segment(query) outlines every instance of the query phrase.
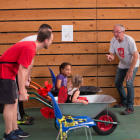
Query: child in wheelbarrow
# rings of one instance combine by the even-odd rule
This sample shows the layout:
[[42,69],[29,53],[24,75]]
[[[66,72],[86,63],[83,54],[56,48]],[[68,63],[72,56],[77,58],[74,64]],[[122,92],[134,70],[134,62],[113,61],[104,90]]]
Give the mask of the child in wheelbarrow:
[[62,86],[59,91],[58,96],[58,103],[83,103],[85,105],[89,104],[88,103],[87,99],[85,98],[87,97],[79,97],[80,93],[79,89],[80,87],[83,83],[83,77],[79,75],[74,75],[69,83],[69,86],[68,91],[66,86]]
[[86,97],[79,97],[80,93],[79,89],[80,87],[83,83],[83,77],[79,75],[74,75],[71,80],[71,86],[68,90],[68,96],[66,102],[67,103],[84,103],[82,104],[87,105],[88,103],[88,99],[87,101]]
[[65,62],[61,64],[59,68],[60,73],[57,75],[56,80],[55,87],[55,91],[59,91],[59,89],[63,86],[67,86],[65,87],[69,88],[70,83],[67,83],[67,77],[71,75],[71,64],[67,62]]

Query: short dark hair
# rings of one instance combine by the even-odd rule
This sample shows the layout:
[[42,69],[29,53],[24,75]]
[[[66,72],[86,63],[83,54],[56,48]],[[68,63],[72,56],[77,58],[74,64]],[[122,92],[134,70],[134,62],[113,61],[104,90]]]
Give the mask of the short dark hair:
[[39,42],[44,42],[46,38],[47,39],[50,39],[51,35],[52,32],[47,29],[42,29],[44,30],[41,30],[38,32],[37,39]]
[[71,65],[69,62],[65,62],[61,64],[59,68],[60,73],[61,73],[61,69],[66,69],[64,68],[68,65],[72,66]]
[[42,24],[39,28],[38,32],[39,31],[44,29],[48,29],[52,30],[52,27],[50,25],[46,24]]

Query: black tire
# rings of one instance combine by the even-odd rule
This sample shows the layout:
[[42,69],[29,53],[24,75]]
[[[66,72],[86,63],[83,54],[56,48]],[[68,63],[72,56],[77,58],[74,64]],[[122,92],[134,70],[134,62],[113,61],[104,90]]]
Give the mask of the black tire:
[[[110,134],[116,129],[117,125],[115,124],[109,124],[105,123],[107,124],[99,122],[95,122],[96,124],[96,126],[93,126],[94,131],[99,134],[102,135],[109,135]],[[111,111],[106,109],[104,110],[93,119],[102,120],[106,121],[106,119],[108,119],[113,122],[118,122],[116,115]]]

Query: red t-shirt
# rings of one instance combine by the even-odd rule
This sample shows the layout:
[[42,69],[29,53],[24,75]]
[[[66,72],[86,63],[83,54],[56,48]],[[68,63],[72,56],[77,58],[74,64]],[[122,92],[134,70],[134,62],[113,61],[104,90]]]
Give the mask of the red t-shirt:
[[31,41],[23,41],[25,42],[20,42],[15,44],[6,51],[3,54],[0,58],[0,62],[18,62],[16,63],[9,63],[11,64],[6,63],[0,64],[0,78],[5,79],[10,79],[15,80],[15,76],[17,75],[19,67],[19,63],[20,64],[25,67],[28,68],[29,65],[31,64],[32,60],[36,53],[36,46],[35,42]]

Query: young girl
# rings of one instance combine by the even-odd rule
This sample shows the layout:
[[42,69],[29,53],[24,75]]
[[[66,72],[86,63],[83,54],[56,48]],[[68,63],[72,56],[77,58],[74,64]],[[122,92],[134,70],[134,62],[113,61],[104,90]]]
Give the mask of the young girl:
[[83,100],[79,100],[78,98],[80,94],[79,87],[80,89],[80,87],[83,83],[83,77],[79,75],[74,75],[71,80],[72,88],[69,88],[68,91],[68,97],[66,103],[84,103],[82,104],[86,105],[89,103],[87,101]]
[[67,62],[65,62],[61,64],[59,68],[60,73],[59,74],[56,78],[55,89],[55,91],[60,91],[58,90],[62,87],[60,86],[66,86],[68,89],[70,87],[70,83],[67,84],[67,77],[70,76],[71,72],[71,64]]

